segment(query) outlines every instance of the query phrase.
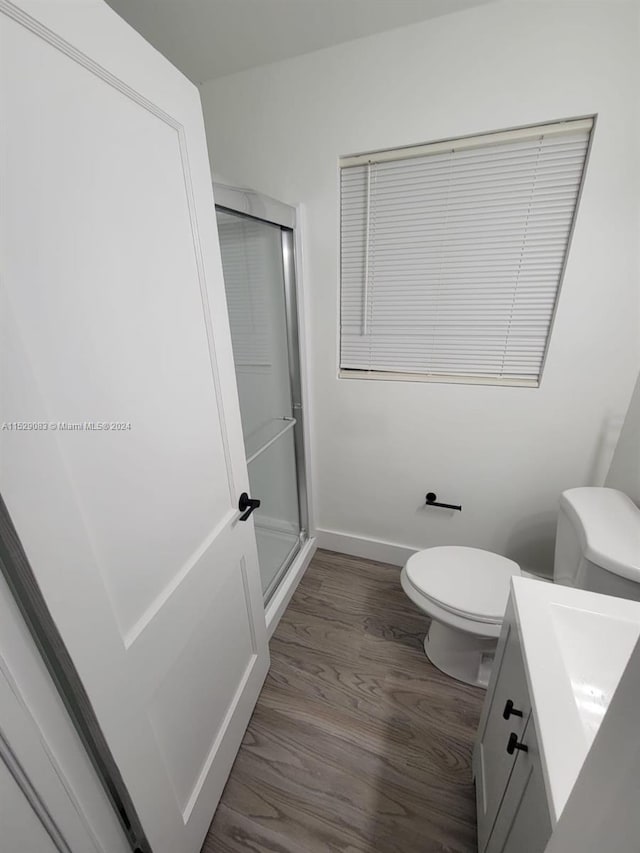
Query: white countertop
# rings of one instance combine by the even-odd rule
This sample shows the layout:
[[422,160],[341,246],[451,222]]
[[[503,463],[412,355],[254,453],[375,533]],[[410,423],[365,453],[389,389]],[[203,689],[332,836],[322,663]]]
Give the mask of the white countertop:
[[617,685],[640,634],[640,603],[521,577],[513,577],[512,593],[520,636],[526,674],[537,732],[552,821],[556,821],[561,814]]

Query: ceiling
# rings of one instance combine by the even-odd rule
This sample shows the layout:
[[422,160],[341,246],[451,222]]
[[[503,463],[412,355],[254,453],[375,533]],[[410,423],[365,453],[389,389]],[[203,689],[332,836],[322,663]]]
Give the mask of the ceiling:
[[337,44],[486,3],[492,0],[106,0],[112,7],[187,76],[196,83],[306,53]]

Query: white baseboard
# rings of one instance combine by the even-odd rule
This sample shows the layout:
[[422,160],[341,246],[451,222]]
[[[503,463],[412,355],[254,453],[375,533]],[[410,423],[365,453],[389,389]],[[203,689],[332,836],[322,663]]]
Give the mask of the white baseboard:
[[317,549],[317,539],[313,537],[307,541],[287,572],[266,608],[265,615],[268,637],[270,638],[275,630],[287,606]]
[[[366,537],[362,537],[338,531],[316,528],[317,544],[318,548],[371,560],[388,563],[392,565],[403,566],[411,555],[423,549]],[[552,578],[520,569],[523,576],[546,582],[553,582]]]
[[338,531],[317,528],[316,532],[318,543],[318,547],[332,551],[400,566],[404,565],[410,556],[420,549],[413,547],[376,539],[358,536]]

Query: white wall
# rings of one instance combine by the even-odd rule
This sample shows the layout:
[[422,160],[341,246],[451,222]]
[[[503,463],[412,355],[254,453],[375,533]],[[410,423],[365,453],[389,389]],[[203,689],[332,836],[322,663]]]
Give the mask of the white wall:
[[[614,426],[622,422],[640,361],[637,254],[637,97],[636,12],[626,4],[573,3],[492,4],[213,81],[202,88],[212,164],[230,180],[304,207],[304,273],[310,346],[314,491],[317,527],[414,548],[446,543],[475,545],[504,552],[529,569],[551,570],[557,497],[564,488],[603,480],[615,443]],[[592,156],[542,387],[535,389],[337,379],[338,234],[338,157],[342,155],[598,112]],[[463,504],[462,514],[423,508],[424,495],[431,488],[443,500]],[[403,550],[367,550],[366,544],[333,538],[333,545],[402,559]]]
[[629,495],[636,504],[640,507],[640,376],[639,376],[616,448],[606,480],[605,485],[618,489]]

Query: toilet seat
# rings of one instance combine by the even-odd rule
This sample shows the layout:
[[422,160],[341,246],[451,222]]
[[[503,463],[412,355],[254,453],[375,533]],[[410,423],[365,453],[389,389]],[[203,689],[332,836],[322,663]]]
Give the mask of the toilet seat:
[[401,585],[406,594],[431,619],[424,643],[426,657],[441,671],[462,682],[486,688],[509,597],[511,577],[522,574],[516,563],[499,555],[479,549],[461,546],[439,546],[418,552],[411,556],[401,571]]
[[415,592],[425,599],[425,609],[429,610],[429,603],[460,619],[486,624],[490,637],[496,633],[496,627],[502,623],[509,595],[511,577],[520,575],[520,569],[516,563],[497,554],[479,549],[461,546],[439,546],[418,552],[410,557],[405,567],[405,577]]

